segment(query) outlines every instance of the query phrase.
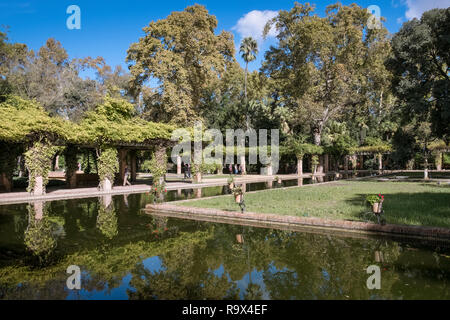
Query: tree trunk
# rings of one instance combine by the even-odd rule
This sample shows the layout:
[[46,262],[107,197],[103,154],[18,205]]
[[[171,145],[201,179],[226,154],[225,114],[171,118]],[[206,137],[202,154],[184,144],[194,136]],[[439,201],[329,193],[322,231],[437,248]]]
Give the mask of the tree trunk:
[[136,151],[134,150],[130,152],[130,167],[131,175],[131,182],[136,182],[137,174],[137,158]]
[[[321,144],[321,136],[322,126],[321,122],[314,130],[314,134],[313,139],[314,137],[314,143],[316,146],[320,146]],[[321,156],[319,156],[319,164],[315,166],[314,173],[322,173],[323,171],[323,157]]]
[[201,172],[197,172],[194,178],[195,178],[195,182],[197,183],[201,183],[202,181],[202,176]]
[[128,153],[126,149],[120,149],[118,150],[119,160],[119,176],[117,180],[116,178],[116,182],[122,185],[124,181],[125,169],[125,168],[127,164],[127,153]]
[[244,89],[245,99],[245,103],[247,103],[247,84],[248,68],[248,62],[246,62],[245,76],[244,81]]
[[2,173],[1,175],[2,183],[7,193],[12,191],[12,183],[10,179],[6,173]]
[[383,169],[383,167],[382,154],[378,154],[378,173],[381,174]]

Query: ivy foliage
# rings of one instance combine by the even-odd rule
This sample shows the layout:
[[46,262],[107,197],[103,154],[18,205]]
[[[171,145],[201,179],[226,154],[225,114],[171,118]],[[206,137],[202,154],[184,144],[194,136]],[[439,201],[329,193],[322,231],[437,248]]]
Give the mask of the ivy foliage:
[[392,145],[378,138],[374,138],[370,137],[366,139],[365,144],[364,146],[361,146],[353,149],[354,153],[363,152],[373,153],[377,154],[381,154],[386,152],[390,152],[393,150]]
[[25,164],[29,172],[29,184],[27,190],[29,192],[33,191],[35,186],[36,181],[36,177],[41,176],[43,179],[43,189],[48,183],[48,174],[51,170],[52,164],[52,159],[54,155],[58,148],[53,146],[44,140],[35,142],[29,150],[25,154]]
[[0,140],[16,143],[37,140],[42,137],[46,137],[53,140],[58,138],[67,139],[73,133],[72,124],[68,121],[58,118],[49,116],[37,102],[24,99],[14,95],[2,96],[3,102],[0,103]]
[[79,148],[75,146],[71,145],[70,145],[65,148],[64,152],[65,166],[65,173],[67,181],[69,181],[71,177],[75,174],[78,168],[78,162],[77,155],[79,152]]
[[100,186],[106,178],[113,183],[115,175],[119,172],[118,152],[116,148],[106,147],[101,150],[100,155],[98,159],[98,171],[100,182]]
[[134,106],[124,99],[107,96],[102,104],[96,107],[95,111],[87,112],[85,117],[78,126],[79,126],[71,140],[74,143],[79,143],[99,145],[126,142],[143,143],[152,140],[156,140],[160,139],[169,140],[175,127],[166,124],[149,122],[135,116],[134,111]]
[[286,140],[286,142],[282,148],[282,154],[295,155],[299,159],[303,159],[304,156],[308,154],[311,155],[318,155],[323,154],[324,150],[322,146],[318,146],[313,144],[307,143],[300,137],[291,137]]
[[40,140],[43,136],[51,141],[58,141],[75,144],[94,144],[99,146],[110,143],[132,142],[139,143],[160,139],[169,140],[175,127],[165,124],[145,121],[135,115],[133,105],[124,99],[106,96],[103,102],[97,106],[94,110],[87,113],[80,123],[76,123],[56,117],[51,117],[37,102],[24,99],[14,95],[2,96],[0,107],[0,141],[19,142]]

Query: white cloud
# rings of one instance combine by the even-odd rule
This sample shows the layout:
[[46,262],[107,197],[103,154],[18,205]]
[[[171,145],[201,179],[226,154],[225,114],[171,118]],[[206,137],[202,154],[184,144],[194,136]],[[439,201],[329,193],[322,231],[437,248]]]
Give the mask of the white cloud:
[[408,8],[408,9],[405,14],[405,15],[407,19],[420,18],[425,11],[436,8],[446,8],[450,6],[450,1],[448,0],[405,0],[405,3]]
[[[258,41],[261,41],[263,38],[263,31],[265,26],[268,21],[278,15],[277,11],[266,10],[264,11],[254,10],[244,15],[244,16],[239,19],[237,24],[231,29],[237,31],[242,38],[251,36]],[[274,37],[277,35],[276,30],[273,26],[266,37]]]

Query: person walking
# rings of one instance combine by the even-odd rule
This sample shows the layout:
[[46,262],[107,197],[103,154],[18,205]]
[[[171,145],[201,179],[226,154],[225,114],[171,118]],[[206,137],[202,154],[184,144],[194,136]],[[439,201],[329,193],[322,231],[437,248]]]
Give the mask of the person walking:
[[188,169],[187,171],[187,163],[183,163],[184,173],[184,179],[187,179],[188,178],[187,173]]
[[129,166],[125,166],[124,174],[123,185],[123,186],[127,185],[131,186],[131,183],[128,181],[130,174],[128,167]]
[[191,178],[191,168],[189,163],[187,164],[188,178]]

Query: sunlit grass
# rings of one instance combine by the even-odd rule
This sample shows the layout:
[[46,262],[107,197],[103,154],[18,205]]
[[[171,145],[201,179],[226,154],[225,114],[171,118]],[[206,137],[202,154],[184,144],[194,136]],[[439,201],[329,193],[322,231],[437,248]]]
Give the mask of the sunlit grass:
[[[268,190],[245,194],[245,203],[248,212],[270,213],[283,215],[316,217],[345,220],[361,220],[360,214],[371,210],[365,203],[365,194],[385,194],[384,210],[387,223],[443,227],[450,227],[450,186],[440,186],[433,184],[406,182],[386,182],[342,181],[335,184],[312,186],[308,187]],[[214,198],[181,203],[180,205],[193,207],[214,208],[225,210],[240,211],[232,196],[223,196]]]

